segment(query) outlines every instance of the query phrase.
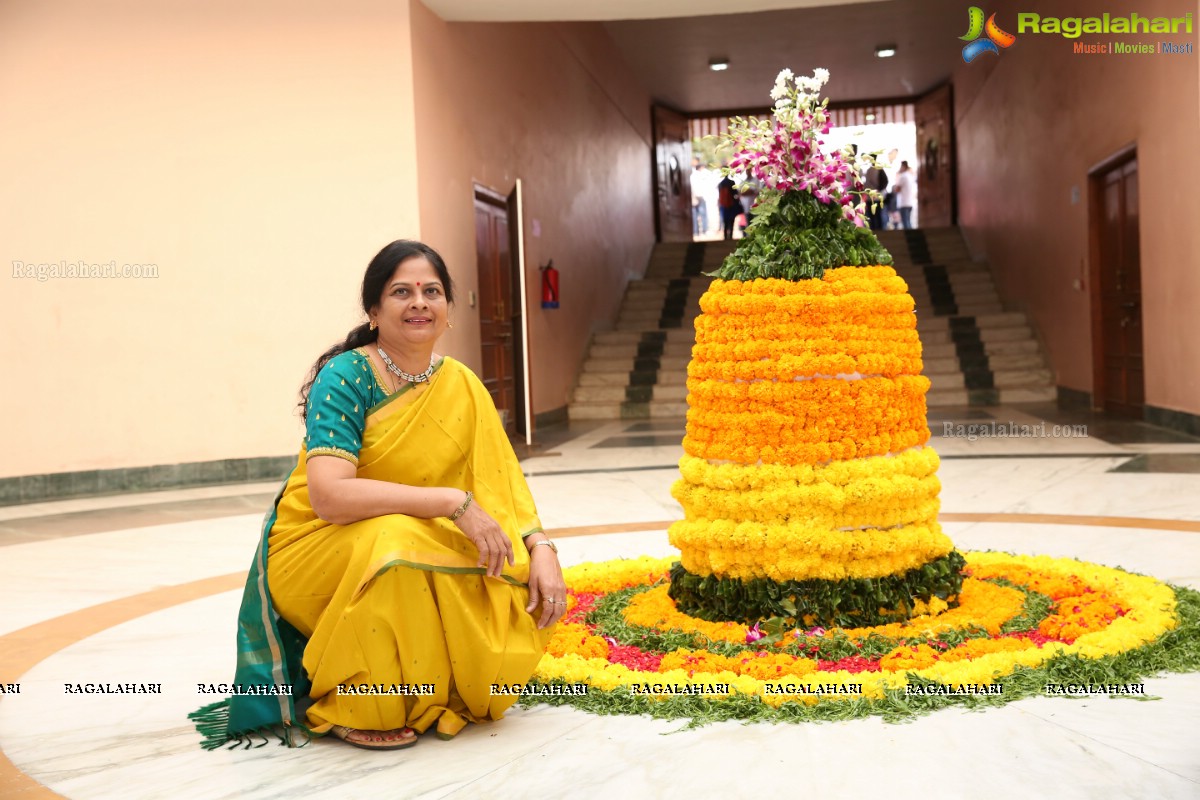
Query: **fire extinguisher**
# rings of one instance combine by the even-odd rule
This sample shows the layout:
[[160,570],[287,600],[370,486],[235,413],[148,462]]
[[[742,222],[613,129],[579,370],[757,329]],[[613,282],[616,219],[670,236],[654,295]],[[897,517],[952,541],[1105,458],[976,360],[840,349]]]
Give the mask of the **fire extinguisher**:
[[553,309],[559,308],[559,271],[553,267],[553,260],[551,259],[548,264],[539,268],[542,272],[542,308]]

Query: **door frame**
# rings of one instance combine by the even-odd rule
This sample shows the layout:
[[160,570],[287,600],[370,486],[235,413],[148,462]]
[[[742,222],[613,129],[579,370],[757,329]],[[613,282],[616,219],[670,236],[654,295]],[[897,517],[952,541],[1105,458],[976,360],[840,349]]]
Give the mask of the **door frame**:
[[1104,223],[1103,215],[1104,199],[1104,175],[1119,166],[1137,159],[1137,141],[1127,144],[1090,167],[1087,172],[1088,224],[1088,260],[1087,279],[1089,283],[1089,295],[1091,322],[1092,356],[1092,410],[1105,411],[1105,382],[1103,314],[1101,253],[1102,249],[1101,227]]
[[532,383],[530,361],[531,338],[530,333],[530,309],[525,252],[523,183],[521,178],[516,178],[513,190],[506,198],[509,210],[510,251],[513,271],[515,276],[514,291],[519,297],[520,319],[519,344],[514,351],[514,366],[518,373],[514,376],[515,398],[519,413],[517,430],[524,434],[526,446],[532,446],[535,422],[532,410]]

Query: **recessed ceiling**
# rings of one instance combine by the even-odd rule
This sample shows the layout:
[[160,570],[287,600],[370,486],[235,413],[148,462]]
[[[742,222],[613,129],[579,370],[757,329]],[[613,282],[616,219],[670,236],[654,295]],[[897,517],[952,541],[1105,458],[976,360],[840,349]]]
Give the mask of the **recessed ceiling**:
[[[750,0],[736,3],[722,0],[422,0],[440,18],[453,22],[602,21],[615,43],[655,101],[691,113],[765,108],[770,105],[769,91],[778,72],[785,66],[802,75],[822,66],[832,73],[824,92],[836,103],[914,97],[949,79],[955,66],[961,63],[961,36],[967,29],[966,9],[959,0],[884,0],[848,3],[841,0]],[[898,53],[890,59],[875,58],[876,47],[895,44]],[[707,67],[712,60],[725,58],[731,63],[726,71],[714,72]]]
[[[815,67],[826,67],[832,76],[824,91],[834,102],[918,96],[948,79],[961,60],[962,36],[967,24],[964,7],[956,0],[893,0],[884,2],[730,15],[670,19],[610,21],[604,25],[624,56],[656,101],[685,112],[721,111],[769,107],[769,93],[778,72],[786,66],[798,74],[810,74]],[[897,55],[883,60],[874,56],[877,45],[896,45]],[[718,73],[707,68],[712,58],[729,58],[729,68]]]
[[498,22],[537,21],[591,21],[664,18],[718,15],[829,5],[839,5],[862,0],[742,0],[734,4],[728,0],[422,0],[427,7],[445,21]]

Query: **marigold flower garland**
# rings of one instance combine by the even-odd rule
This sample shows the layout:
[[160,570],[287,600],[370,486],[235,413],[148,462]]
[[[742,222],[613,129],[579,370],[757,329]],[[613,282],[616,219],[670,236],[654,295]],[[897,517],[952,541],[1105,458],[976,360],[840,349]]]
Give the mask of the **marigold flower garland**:
[[[869,620],[886,621],[923,603],[955,596],[962,581],[941,569],[954,547],[938,525],[937,456],[927,447],[926,392],[912,299],[903,280],[888,266],[827,268],[819,280],[714,281],[703,297],[687,384],[689,409],[680,479],[672,489],[686,516],[670,528],[670,540],[683,554],[671,593],[687,612],[707,618],[746,617],[795,602],[801,614],[818,617],[845,607]],[[706,482],[706,469],[719,470],[728,461],[740,466],[740,485],[720,486]],[[824,586],[859,579],[890,579],[882,594],[867,583]],[[801,596],[808,592],[833,593],[816,604]],[[817,467],[796,480],[796,467]]]
[[928,525],[907,525],[895,528],[831,532],[828,528],[797,522],[777,524],[701,519],[674,523],[671,528],[670,542],[684,553],[680,562],[688,572],[700,576],[713,575],[738,579],[769,578],[774,581],[798,581],[811,579],[837,581],[853,578],[876,578],[911,570],[951,552],[953,546],[935,521]]

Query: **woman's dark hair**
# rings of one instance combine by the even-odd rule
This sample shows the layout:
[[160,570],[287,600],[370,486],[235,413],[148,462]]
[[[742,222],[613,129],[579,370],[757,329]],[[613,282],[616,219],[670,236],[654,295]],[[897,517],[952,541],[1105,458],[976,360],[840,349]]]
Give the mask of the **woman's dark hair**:
[[[448,303],[454,303],[453,283],[443,260],[435,250],[420,242],[409,240],[397,240],[384,247],[370,262],[364,275],[361,290],[361,302],[364,313],[369,314],[371,308],[379,304],[386,285],[401,263],[409,258],[421,256],[427,259],[434,268],[443,286],[444,294]],[[343,342],[333,345],[317,359],[300,391],[299,407],[301,415],[305,413],[308,397],[312,386],[319,372],[331,359],[340,354],[377,341],[379,331],[370,329],[369,322],[365,322],[350,331]]]

